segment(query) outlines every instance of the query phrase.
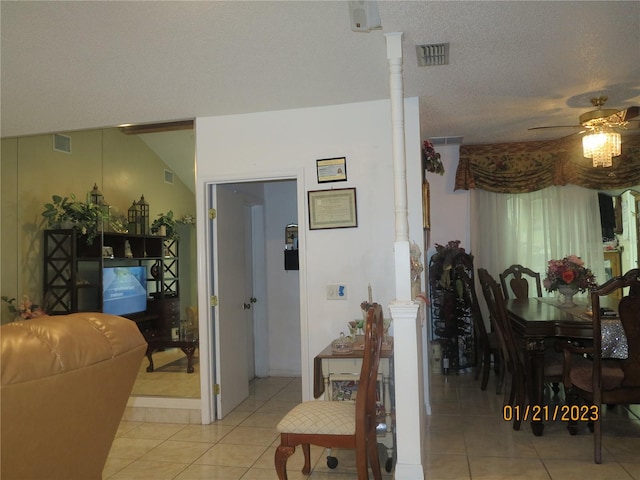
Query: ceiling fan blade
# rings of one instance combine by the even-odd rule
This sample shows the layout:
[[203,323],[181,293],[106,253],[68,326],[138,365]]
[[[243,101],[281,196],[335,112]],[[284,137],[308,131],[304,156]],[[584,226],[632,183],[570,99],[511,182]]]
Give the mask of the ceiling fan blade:
[[623,121],[627,121],[636,117],[640,116],[640,107],[638,106],[632,106],[621,112],[623,116]]
[[580,129],[585,128],[581,125],[557,125],[555,126],[544,126],[528,128],[528,130],[551,129],[560,128],[569,128]]

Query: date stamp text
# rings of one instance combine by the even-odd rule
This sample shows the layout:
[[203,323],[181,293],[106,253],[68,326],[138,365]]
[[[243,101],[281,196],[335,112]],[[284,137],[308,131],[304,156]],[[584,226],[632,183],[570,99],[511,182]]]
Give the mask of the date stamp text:
[[523,406],[517,405],[505,405],[503,408],[503,420],[506,421],[518,420],[523,421],[539,421],[544,422],[560,420],[560,421],[583,422],[589,421],[594,422],[599,419],[600,411],[599,406],[595,405],[527,405]]

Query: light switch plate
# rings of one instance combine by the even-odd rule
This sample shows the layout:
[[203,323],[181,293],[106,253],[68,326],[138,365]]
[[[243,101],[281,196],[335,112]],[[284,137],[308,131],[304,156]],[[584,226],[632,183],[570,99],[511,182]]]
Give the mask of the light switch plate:
[[347,286],[344,284],[328,284],[326,288],[327,298],[329,300],[347,300]]

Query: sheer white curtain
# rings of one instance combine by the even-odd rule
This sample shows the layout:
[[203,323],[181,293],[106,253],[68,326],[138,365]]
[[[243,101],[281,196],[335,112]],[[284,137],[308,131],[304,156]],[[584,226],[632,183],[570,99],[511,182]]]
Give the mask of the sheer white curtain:
[[[561,258],[571,254],[579,255],[595,275],[598,283],[605,282],[604,263],[600,217],[597,191],[569,185],[551,187],[531,193],[515,194],[493,193],[477,189],[472,191],[471,198],[472,219],[471,232],[475,268],[485,267],[498,282],[498,274],[512,264],[520,264],[540,273],[543,280],[545,276],[548,260]],[[530,283],[530,295],[535,296],[534,286]]]

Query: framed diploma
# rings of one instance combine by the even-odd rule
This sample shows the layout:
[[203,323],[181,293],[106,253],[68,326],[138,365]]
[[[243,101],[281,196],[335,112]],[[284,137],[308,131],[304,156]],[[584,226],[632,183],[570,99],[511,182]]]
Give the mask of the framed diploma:
[[333,158],[316,160],[317,168],[317,175],[318,183],[337,182],[347,180],[346,169],[346,157],[342,157],[338,158]]
[[356,188],[346,188],[344,189],[338,189],[315,191],[308,191],[309,225],[310,230],[319,229],[344,228],[357,227]]

